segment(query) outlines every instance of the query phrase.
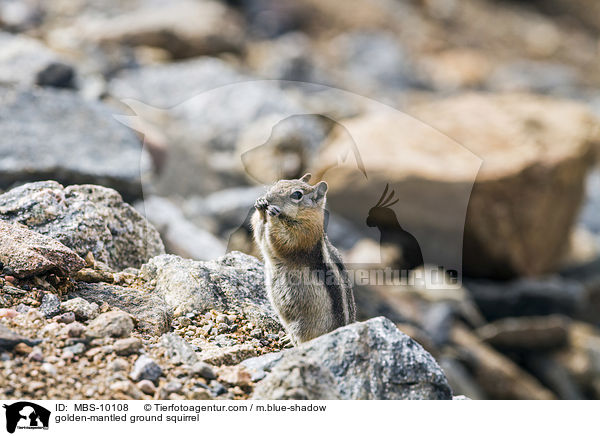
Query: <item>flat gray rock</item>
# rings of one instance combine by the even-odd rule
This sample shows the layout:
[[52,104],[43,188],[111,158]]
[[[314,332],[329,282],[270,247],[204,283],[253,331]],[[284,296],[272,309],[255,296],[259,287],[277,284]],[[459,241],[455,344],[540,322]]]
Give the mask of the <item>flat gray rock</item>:
[[19,182],[29,182],[53,178],[64,184],[89,183],[101,184],[116,189],[128,200],[141,197],[141,174],[149,170],[149,162],[135,133],[115,119],[111,110],[100,103],[87,101],[72,92],[53,89],[40,89],[24,90],[0,86],[0,184],[0,188],[8,188]]
[[47,181],[26,184],[0,195],[0,220],[23,224],[32,230],[57,240],[84,258],[88,252],[92,252],[95,259],[105,263],[113,269],[120,270],[130,267],[138,267],[152,257],[164,253],[164,247],[156,230],[132,207],[123,201],[120,195],[112,189],[93,185],[76,185],[65,187],[54,181]]
[[[240,363],[256,372],[264,362],[263,370],[271,372],[257,385],[253,398],[268,399],[296,398],[289,392],[296,392],[304,385],[304,392],[314,392],[314,382],[305,374],[315,372],[314,365],[320,367],[323,374],[329,372],[332,376],[329,388],[322,387],[318,395],[319,400],[324,392],[331,396],[332,388],[341,399],[452,399],[452,391],[443,372],[433,357],[411,338],[398,330],[391,321],[383,317],[377,317],[367,321],[346,326],[308,342],[298,347],[278,353],[279,358],[274,358],[272,353],[245,361]],[[299,383],[299,380],[305,380],[308,385]],[[327,383],[328,376],[322,382]]]
[[169,330],[171,318],[170,310],[166,305],[164,300],[156,295],[146,293],[140,290],[104,283],[85,283],[79,282],[76,286],[75,290],[68,295],[71,297],[80,297],[87,301],[101,305],[104,301],[111,306],[127,312],[137,320],[137,326],[139,330],[155,335],[159,335]]
[[43,274],[54,270],[62,275],[68,275],[79,270],[85,266],[84,260],[69,248],[52,238],[30,230],[21,224],[13,224],[0,220],[0,260],[17,277],[25,277]]

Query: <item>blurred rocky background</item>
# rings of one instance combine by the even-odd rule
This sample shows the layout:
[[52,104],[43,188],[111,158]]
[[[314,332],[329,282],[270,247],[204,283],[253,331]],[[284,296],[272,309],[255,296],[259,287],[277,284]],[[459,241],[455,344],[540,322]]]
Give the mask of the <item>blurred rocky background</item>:
[[[462,395],[475,399],[600,399],[600,171],[597,166],[600,135],[600,4],[593,0],[229,0],[0,0],[0,299],[0,398],[439,398]],[[360,324],[321,338],[304,350],[311,360],[298,363],[292,349],[267,358],[287,345],[263,293],[260,261],[232,250],[257,255],[248,234],[247,214],[267,183],[312,171],[323,176],[339,155],[345,158],[358,138],[370,145],[360,153],[368,175],[343,167],[324,175],[329,184],[329,236],[351,265],[376,258],[380,267],[397,265],[398,246],[380,246],[377,231],[364,223],[387,182],[402,201],[393,209],[416,237],[432,263],[457,247],[464,278],[460,288],[430,290],[419,286],[356,286]],[[402,378],[417,389],[388,392],[378,384],[363,392],[360,369],[339,379],[329,369],[357,346],[371,348],[379,382]],[[401,118],[368,109],[374,100],[400,112]],[[402,368],[391,365],[377,348],[402,354]],[[402,331],[424,347],[414,349]]]

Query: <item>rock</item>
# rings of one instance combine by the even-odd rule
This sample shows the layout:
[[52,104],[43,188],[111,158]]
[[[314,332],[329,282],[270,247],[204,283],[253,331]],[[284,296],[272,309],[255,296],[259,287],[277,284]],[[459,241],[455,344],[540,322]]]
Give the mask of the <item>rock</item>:
[[587,294],[585,288],[577,281],[556,276],[542,278],[526,278],[505,282],[498,282],[479,280],[466,280],[465,285],[483,314],[488,320],[495,320],[501,318],[523,316],[539,316],[557,313],[567,315],[573,315],[579,312],[586,301]]
[[[218,87],[246,79],[246,77],[236,71],[224,61],[217,58],[204,57],[196,59],[181,61],[163,65],[148,66],[136,69],[123,70],[113,78],[109,84],[109,92],[115,99],[134,99],[155,108],[171,108],[197,95]],[[171,115],[180,119],[186,115],[186,108],[182,108]],[[180,83],[186,83],[186,87],[179,86]],[[159,122],[158,118],[153,120]]]
[[195,222],[201,219],[211,219],[219,226],[216,232],[220,233],[240,226],[252,208],[257,198],[263,194],[265,190],[263,186],[249,186],[247,187],[237,187],[221,190],[210,194],[205,197],[194,196],[186,199],[182,207],[184,214],[189,217]]
[[419,73],[419,77],[424,77],[423,81],[425,85],[434,88],[437,92],[446,93],[466,88],[468,89],[481,88],[489,77],[492,67],[490,56],[486,51],[461,47],[459,48],[451,48],[441,51],[437,51],[429,55],[421,55],[415,60],[419,63],[416,69]]
[[[445,376],[431,355],[409,337],[399,331],[392,322],[381,316],[367,321],[346,326],[294,348],[277,353],[277,359],[268,354],[242,363],[242,366],[257,367],[263,361],[266,370],[270,368],[272,372],[256,385],[256,391],[264,396],[269,394],[263,386],[269,386],[286,391],[297,392],[303,386],[307,393],[317,388],[309,375],[316,374],[330,380],[329,387],[322,386],[318,392],[330,394],[332,389],[340,399],[452,399],[452,393]],[[296,369],[294,380],[288,384],[283,381]],[[309,381],[309,386],[300,385],[301,380]],[[285,371],[276,370],[282,365],[289,370]]]
[[138,353],[142,347],[142,341],[138,338],[130,337],[132,338],[126,338],[117,340],[113,345],[113,349],[117,355],[127,356],[129,355]]
[[[25,184],[0,195],[0,219],[23,224],[32,230],[57,240],[84,258],[91,251],[94,258],[118,270],[130,267],[138,267],[152,257],[164,253],[164,248],[157,231],[137,212],[129,205],[125,203],[117,192],[109,188],[91,185],[76,185],[65,187],[52,181]],[[61,129],[57,126],[53,126],[57,130]]]
[[222,395],[227,393],[227,389],[222,384],[215,380],[210,381],[210,387],[212,392],[214,396],[217,396]]
[[174,333],[169,333],[162,336],[161,340],[161,344],[165,351],[165,357],[169,358],[173,364],[186,364],[192,366],[199,361],[192,346],[181,337]]
[[221,381],[228,384],[233,386],[248,387],[252,385],[251,376],[244,367],[237,365],[239,366],[234,366],[224,367],[219,369],[218,376]]
[[124,312],[120,311],[110,311],[100,315],[90,323],[86,332],[87,336],[92,338],[113,337],[128,337],[131,333],[133,329],[133,322],[130,316]]
[[232,310],[245,315],[256,325],[278,332],[281,328],[276,315],[268,302],[264,285],[264,273],[262,264],[255,258],[238,252],[232,252],[215,260],[204,262],[188,260],[172,255],[157,256],[141,268],[140,276],[147,282],[156,281],[153,292],[164,299],[168,306],[172,308],[176,316],[192,311],[203,312],[213,309],[221,311]]
[[[152,181],[155,192],[163,196],[207,194],[225,188],[246,184],[248,176],[263,183],[270,183],[283,176],[297,175],[309,154],[305,148],[315,149],[325,137],[328,123],[322,116],[306,115],[307,111],[297,97],[281,88],[273,81],[258,81],[238,73],[224,62],[213,59],[201,59],[165,66],[154,66],[122,74],[112,81],[110,88],[111,95],[127,104],[138,116],[123,118],[124,122],[150,137],[144,142],[151,150],[157,141],[170,144],[161,148],[163,155],[160,173]],[[176,83],[188,83],[184,90]],[[204,159],[208,152],[214,158]],[[156,134],[157,126],[163,135]]]
[[32,347],[22,342],[21,342],[17,344],[16,344],[13,349],[15,353],[22,355],[28,355],[33,351]]
[[110,363],[109,368],[111,371],[116,372],[120,372],[128,370],[129,366],[129,362],[125,359],[121,358],[117,358]]
[[152,196],[135,206],[149,221],[159,231],[167,252],[179,255],[185,258],[190,258],[200,260],[209,260],[224,254],[226,250],[226,246],[210,232],[198,227],[186,219],[180,209],[168,199],[156,196]]
[[53,365],[49,363],[45,363],[41,365],[41,371],[45,373],[52,377],[55,377],[57,373],[56,367]]
[[147,380],[142,380],[137,383],[137,387],[144,393],[148,395],[153,395],[156,391],[156,389],[154,385],[151,381]]
[[191,370],[193,374],[198,375],[208,380],[212,380],[216,378],[216,373],[212,366],[204,362],[197,362],[192,365]]
[[245,360],[258,355],[258,351],[256,345],[249,343],[237,344],[233,345],[229,344],[218,343],[216,337],[215,346],[205,346],[199,354],[199,358],[205,363],[216,366],[231,366],[236,365]]
[[330,370],[312,361],[301,361],[297,362],[286,360],[276,366],[266,378],[256,386],[251,399],[258,400],[262,399],[269,400],[338,400],[343,399],[336,388],[336,382]]
[[42,342],[41,340],[28,338],[14,332],[6,327],[2,324],[0,324],[0,349],[8,350],[12,350],[17,344],[22,343],[27,345],[31,347],[37,345]]
[[[597,219],[597,217],[600,212],[600,169],[595,168],[588,176],[586,184],[586,198],[579,218],[580,224],[595,234],[600,242],[600,224]],[[600,110],[597,114],[600,115]]]
[[166,383],[161,389],[161,394],[160,392],[161,399],[167,399],[165,398],[169,396],[169,394],[180,392],[183,386],[182,385],[179,381],[174,380]]
[[249,28],[247,32],[260,40],[273,38],[301,28],[306,26],[313,16],[314,11],[304,2],[298,2],[291,0],[252,0],[254,1],[231,3],[242,12]]
[[330,70],[338,87],[342,87],[364,95],[375,96],[382,98],[389,98],[390,93],[401,91],[412,85],[417,84],[411,61],[404,48],[400,45],[396,36],[390,33],[382,31],[355,31],[341,34],[330,41],[326,50],[327,59],[331,64]]
[[[35,84],[42,86],[55,86],[47,80],[39,80],[41,74],[46,79],[48,79],[48,70],[59,63],[61,59],[59,55],[43,45],[39,40],[21,34],[17,35],[4,32],[0,32],[0,46],[4,47],[0,55],[0,83],[10,85],[18,85],[31,88]],[[70,70],[71,80],[73,79],[74,72],[72,67],[62,64]]]
[[72,312],[67,312],[55,317],[56,322],[66,324],[70,324],[75,322],[75,314]]
[[19,313],[23,313],[13,309],[0,309],[0,318],[12,318],[16,317]]
[[518,61],[499,66],[488,78],[488,86],[496,92],[530,92],[542,94],[552,93],[559,94],[560,92],[567,93],[571,89],[575,88],[577,84],[577,70],[571,66],[558,63],[527,61]]
[[62,62],[54,62],[49,64],[43,69],[38,72],[36,76],[36,83],[40,86],[47,86],[59,88],[73,88],[74,86],[73,79],[74,81],[74,71],[72,67]]
[[269,79],[296,81],[315,83],[327,83],[325,73],[316,66],[313,57],[310,39],[303,32],[289,32],[277,38],[256,42],[247,46],[246,62],[258,76]]
[[526,317],[504,318],[483,326],[476,330],[476,334],[485,342],[498,349],[525,350],[529,351],[544,349],[559,348],[566,345],[568,338],[569,324],[569,320],[565,317],[558,315],[553,315],[542,317]]
[[[471,375],[465,365],[453,358],[444,357],[439,360],[439,363],[444,372],[455,395],[462,394],[469,398],[467,399],[480,400],[487,399],[485,394]],[[452,399],[457,399],[456,396]]]
[[139,400],[145,398],[142,392],[136,385],[131,382],[127,380],[117,381],[111,384],[109,388],[113,391],[117,391],[121,392],[127,396],[134,399]]
[[61,302],[57,295],[53,294],[45,294],[42,299],[42,301],[39,309],[46,318],[50,318],[60,313]]
[[30,230],[21,224],[12,224],[0,220],[0,261],[11,270],[13,274],[20,278],[42,274],[55,271],[62,275],[69,275],[84,267],[85,263],[77,254],[63,244],[52,238]]
[[215,1],[205,1],[199,2],[180,0],[146,7],[140,7],[113,17],[101,18],[85,16],[76,21],[74,25],[65,29],[57,29],[49,36],[55,44],[70,39],[93,45],[117,45],[158,47],[169,51],[172,56],[177,58],[219,54],[225,52],[238,52],[243,48],[244,37],[240,19],[237,14],[225,5]]
[[[472,191],[465,224],[464,245],[464,270],[466,274],[500,278],[521,275],[534,275],[555,270],[568,241],[569,230],[573,224],[582,199],[585,176],[600,138],[598,122],[585,107],[568,101],[523,94],[492,96],[480,94],[470,94],[415,107],[408,111],[414,116],[453,138],[484,160]],[[554,207],[558,201],[562,205],[559,211]]]
[[600,373],[600,339],[600,331],[594,326],[585,323],[577,322],[572,322],[569,332],[569,346],[551,353],[548,358],[566,370],[570,377],[572,377],[579,386],[585,387],[590,386]]
[[572,400],[584,400],[585,396],[572,374],[554,358],[545,354],[530,354],[525,358],[525,363],[542,383],[556,393],[559,399]]
[[106,303],[113,307],[117,308],[126,312],[132,316],[137,320],[137,328],[141,331],[155,335],[159,335],[169,330],[171,319],[171,309],[166,306],[164,299],[157,295],[133,288],[128,288],[110,284],[102,283],[78,283],[75,288],[70,294],[70,296],[80,297],[86,300],[99,305]]
[[574,1],[564,0],[551,0],[540,3],[538,7],[551,14],[567,16],[571,19],[579,22],[597,31],[600,30],[600,5],[596,2],[592,0],[578,0]]
[[66,332],[67,336],[73,338],[78,338],[82,336],[85,330],[85,326],[82,324],[78,322],[73,322],[69,324],[62,330]]
[[[426,125],[400,114],[380,108],[343,123],[343,128],[336,128],[330,141],[320,150],[316,173],[323,174],[329,185],[328,202],[331,209],[362,226],[388,182],[400,203],[412,207],[395,207],[389,216],[371,224],[386,232],[400,225],[417,239],[426,263],[437,264],[466,274],[500,278],[538,274],[553,270],[561,257],[582,196],[584,177],[592,159],[594,143],[598,142],[597,123],[585,107],[566,101],[530,95],[500,95],[469,94],[431,103],[411,106],[406,111]],[[358,168],[355,147],[369,179]],[[339,158],[353,153],[345,165],[338,165]],[[555,212],[556,200],[565,205]]]
[[134,365],[134,367],[130,374],[130,378],[136,381],[145,380],[149,380],[155,382],[162,374],[162,370],[160,366],[149,357],[146,355],[139,356]]
[[77,355],[82,354],[85,350],[85,345],[82,343],[76,343],[76,344],[64,348],[63,351],[63,355],[66,355],[66,353],[71,353],[69,354]]
[[37,2],[29,2],[10,1],[0,4],[0,21],[3,28],[13,32],[21,32],[35,27],[40,24],[43,16],[43,8],[41,4]]
[[481,341],[463,326],[455,324],[451,333],[451,340],[471,358],[470,365],[476,381],[490,399],[554,399],[555,395],[537,381],[533,376],[526,372],[509,359]]
[[64,311],[70,311],[74,313],[76,318],[81,321],[85,321],[93,319],[99,314],[99,308],[98,304],[89,302],[80,297],[76,297],[66,301],[62,303],[61,308]]
[[[26,90],[0,87],[0,116],[3,120],[0,130],[0,153],[4,157],[0,163],[0,188],[8,188],[17,183],[45,180],[53,176],[62,184],[94,183],[114,188],[128,200],[141,197],[141,176],[148,171],[150,162],[134,133],[114,119],[110,109],[100,103],[83,100],[74,93],[49,88]],[[39,159],[40,154],[46,158]]]

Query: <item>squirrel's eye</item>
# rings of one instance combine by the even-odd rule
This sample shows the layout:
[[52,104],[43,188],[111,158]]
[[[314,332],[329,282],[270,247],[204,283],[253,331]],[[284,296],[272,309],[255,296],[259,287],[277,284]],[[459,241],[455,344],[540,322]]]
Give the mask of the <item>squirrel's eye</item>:
[[300,200],[302,198],[303,194],[301,191],[295,191],[289,196],[293,199],[296,200]]

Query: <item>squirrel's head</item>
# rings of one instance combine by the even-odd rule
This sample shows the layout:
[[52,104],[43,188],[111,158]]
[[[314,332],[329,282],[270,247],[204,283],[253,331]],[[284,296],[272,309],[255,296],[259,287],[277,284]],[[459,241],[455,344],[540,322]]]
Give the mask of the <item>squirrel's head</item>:
[[270,204],[274,205],[279,207],[284,215],[293,218],[303,211],[309,209],[322,211],[324,208],[328,186],[326,182],[322,181],[313,186],[308,183],[312,175],[309,172],[299,179],[289,180],[281,180],[274,184],[266,194],[266,198]]

